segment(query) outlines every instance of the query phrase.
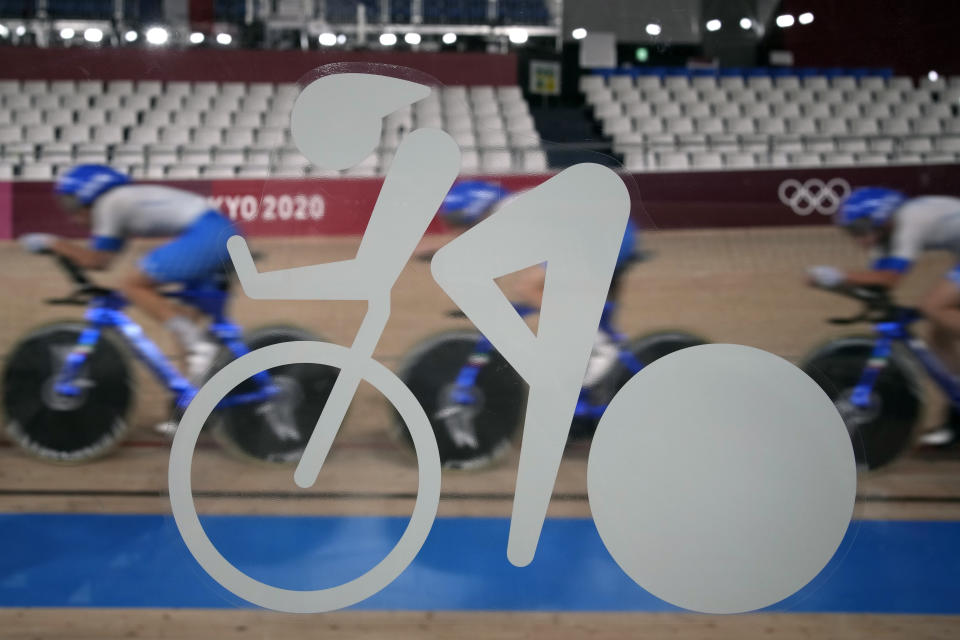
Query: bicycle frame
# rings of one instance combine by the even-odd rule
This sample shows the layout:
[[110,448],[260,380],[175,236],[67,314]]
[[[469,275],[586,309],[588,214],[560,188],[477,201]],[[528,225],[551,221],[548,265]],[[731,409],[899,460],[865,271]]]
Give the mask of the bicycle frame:
[[[114,329],[135,355],[167,389],[176,395],[178,409],[186,408],[198,389],[179,372],[150,338],[143,332],[142,328],[122,310],[129,304],[124,297],[114,292],[92,298],[85,314],[87,326],[65,359],[54,386],[57,393],[68,396],[76,396],[83,392],[82,370],[89,356],[94,350],[104,330]],[[228,296],[226,291],[212,282],[197,282],[186,285],[182,290],[165,294],[197,308],[212,317],[211,333],[238,358],[249,351],[242,340],[242,328],[227,319],[224,312]],[[260,387],[254,392],[229,395],[222,400],[219,406],[224,407],[267,401],[277,393],[267,372],[261,372],[252,377]]]
[[898,342],[904,344],[954,406],[960,408],[960,386],[954,377],[921,338],[916,337],[910,332],[909,325],[920,318],[919,312],[906,309],[901,312],[900,317],[892,321],[881,322],[874,325],[874,331],[878,336],[868,362],[851,394],[850,400],[853,405],[862,409],[868,407],[874,386],[890,358],[894,344]]
[[[493,347],[489,340],[481,334],[466,363],[458,373],[450,398],[458,404],[471,405],[476,402],[476,394],[471,392],[481,371],[489,362]],[[600,329],[607,333],[618,346],[618,359],[632,375],[640,371],[644,366],[625,346],[627,339],[626,335],[617,330],[613,324],[613,317],[616,307],[614,301],[606,301],[600,321]],[[607,403],[592,403],[587,389],[581,389],[574,414],[574,418],[599,418],[607,408]],[[514,307],[521,316],[525,316],[537,313],[538,309],[514,303]]]

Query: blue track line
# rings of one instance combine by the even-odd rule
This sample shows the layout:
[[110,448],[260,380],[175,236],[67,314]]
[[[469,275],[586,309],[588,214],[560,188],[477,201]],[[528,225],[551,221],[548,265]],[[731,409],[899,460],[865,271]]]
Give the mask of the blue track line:
[[[0,607],[249,608],[207,576],[188,553],[170,515],[0,514]],[[590,519],[551,519],[546,522],[535,560],[526,568],[514,568],[505,558],[509,520],[500,518],[439,518],[418,558],[393,584],[355,608],[371,610],[656,611],[676,610],[636,586],[609,557]],[[774,607],[772,611],[928,614],[960,614],[960,522],[855,521],[835,558],[810,586]],[[375,565],[398,539],[406,524],[406,518],[370,517],[207,516],[202,519],[210,537],[227,558],[254,577],[288,589],[320,588],[342,583]]]

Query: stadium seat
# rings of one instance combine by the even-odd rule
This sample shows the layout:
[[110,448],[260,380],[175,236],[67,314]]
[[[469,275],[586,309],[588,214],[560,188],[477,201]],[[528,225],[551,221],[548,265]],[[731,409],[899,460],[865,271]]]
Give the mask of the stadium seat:
[[170,126],[161,128],[159,135],[159,142],[165,144],[182,145],[191,142],[190,129],[178,126]]
[[757,119],[758,118],[768,118],[771,113],[771,105],[766,103],[752,102],[742,104],[742,114],[746,117]]
[[878,122],[874,119],[862,118],[864,119],[853,120],[849,121],[849,130],[852,135],[861,136],[865,136],[876,135],[880,133]]
[[159,129],[167,126],[172,123],[173,115],[173,111],[166,111],[150,110],[143,113],[141,117],[141,124],[143,127],[147,127]]
[[219,165],[231,165],[236,166],[244,164],[246,162],[244,151],[240,149],[220,148],[215,150],[214,155],[215,163]]
[[[123,108],[110,110],[105,112],[106,119],[105,122],[118,127],[125,127],[137,125],[139,122],[139,116],[137,112]],[[78,116],[78,122],[86,122],[86,119],[82,111]],[[97,113],[92,111],[89,113]]]
[[939,135],[943,129],[943,123],[939,118],[929,117],[911,120],[912,132],[916,134],[933,135]]
[[708,169],[715,169],[722,168],[724,165],[722,154],[715,152],[699,152],[691,154],[691,166],[695,168]]
[[43,123],[43,113],[35,108],[31,108],[25,109],[18,109],[12,112],[14,122],[23,126],[32,125],[38,125]]
[[247,155],[246,164],[255,166],[270,165],[274,154],[272,149],[252,148],[247,151]]
[[[844,104],[832,105],[831,106],[832,115],[836,118],[841,119],[853,119],[861,117],[862,113],[861,106],[856,103],[842,103]],[[846,129],[846,125],[844,125],[844,129]]]
[[837,151],[849,153],[859,153],[868,151],[866,140],[858,138],[841,138],[837,140]]
[[843,90],[855,88],[857,87],[857,79],[850,75],[839,75],[830,78],[830,86],[835,89],[839,89]]
[[460,147],[471,147],[476,146],[477,142],[474,132],[471,130],[460,130],[451,132],[451,135]]
[[888,137],[879,137],[877,138],[872,138],[867,141],[868,152],[888,154],[893,152],[898,142],[894,138]]
[[235,166],[227,165],[212,165],[201,168],[201,175],[206,178],[219,179],[230,179],[236,177],[236,170]]
[[933,103],[922,105],[921,112],[924,117],[931,118],[952,118],[954,115],[954,110],[953,105],[941,103]]
[[105,164],[109,162],[109,157],[106,145],[93,145],[89,144],[78,145],[74,157],[76,163],[88,163]]
[[928,137],[918,137],[903,138],[900,142],[900,147],[898,151],[918,154],[923,153],[928,153],[933,151],[934,147],[932,139]]
[[202,124],[202,116],[199,112],[185,111],[177,111],[172,114],[172,125],[181,128],[186,129],[199,128]]
[[194,146],[202,146],[208,148],[222,144],[222,134],[221,129],[201,126],[193,128],[190,140]]
[[804,140],[803,146],[805,151],[823,154],[826,153],[833,153],[836,149],[836,142],[831,138],[827,138],[822,137],[818,138],[811,138]]
[[855,156],[851,153],[847,153],[836,152],[832,153],[823,154],[823,164],[827,166],[847,166],[855,164]]
[[684,152],[656,152],[655,156],[657,169],[670,170],[686,169],[690,168],[690,159],[688,154]]
[[866,153],[860,153],[856,154],[856,160],[858,164],[871,165],[883,165],[889,163],[889,158],[886,154],[875,152],[868,152]]
[[507,139],[506,132],[499,130],[477,130],[477,144],[482,149],[501,149],[507,147]]
[[468,148],[463,148],[461,154],[461,171],[467,173],[478,172],[480,168],[480,160],[479,153],[476,149]]
[[879,123],[880,130],[885,134],[890,135],[895,135],[902,136],[911,134],[911,128],[907,119],[902,117],[895,117],[881,120]]
[[175,180],[184,179],[195,179],[200,178],[199,167],[192,165],[177,164],[172,166],[167,169],[164,177]]
[[179,155],[176,147],[168,144],[158,144],[147,147],[146,154],[147,161],[149,165],[173,165],[179,163]]
[[64,125],[59,128],[59,140],[63,142],[72,144],[89,142],[91,138],[91,127],[87,125],[78,124],[76,125]]
[[254,145],[254,129],[234,127],[226,130],[224,133],[224,145],[230,147],[244,147]]
[[236,177],[241,178],[267,178],[270,174],[270,168],[267,164],[262,165],[251,164],[237,168]]
[[743,152],[729,152],[723,154],[723,162],[725,167],[734,168],[752,168],[756,166],[757,162],[756,158],[753,153]]
[[[921,105],[917,103],[904,103],[900,104],[892,105],[890,112],[895,116],[903,118],[911,118],[920,117],[922,113]],[[864,114],[866,115],[869,113],[865,107]]]
[[122,107],[122,95],[112,94],[105,94],[93,97],[90,109],[93,111],[101,111],[109,109],[118,109]]
[[951,152],[953,153],[960,152],[960,137],[950,136],[946,136],[937,140],[935,147],[938,152]]
[[654,105],[654,114],[661,118],[678,118],[683,115],[683,111],[681,105],[675,102],[668,102]]
[[209,147],[195,147],[185,147],[182,151],[180,157],[180,163],[184,165],[201,166],[213,163],[213,157]]
[[712,116],[712,109],[709,104],[701,102],[697,102],[689,104],[683,106],[683,116],[694,118],[703,118]]
[[130,143],[148,144],[152,144],[159,141],[159,129],[148,127],[138,127],[130,130],[127,138]]
[[20,177],[25,180],[51,180],[54,176],[52,165],[47,164],[29,163],[21,167]]
[[509,151],[503,150],[491,150],[487,149],[480,152],[481,167],[484,172],[493,173],[505,173],[511,171],[513,167],[512,155]]
[[99,125],[93,127],[90,140],[93,142],[105,144],[116,144],[121,143],[125,140],[124,130],[121,126],[109,125]]
[[56,141],[56,131],[54,127],[50,125],[38,124],[34,124],[23,127],[23,138],[33,144],[42,144]]
[[721,117],[726,119],[733,118],[739,118],[743,113],[741,105],[734,102],[723,102],[725,103],[715,105],[714,110],[714,116]]
[[44,123],[56,126],[60,126],[72,124],[74,120],[74,115],[72,111],[60,109],[49,111],[44,111],[42,119]]
[[812,104],[803,105],[802,111],[802,115],[807,118],[829,118],[832,114],[830,105],[826,103],[816,103]]
[[862,117],[880,119],[890,117],[892,112],[891,105],[883,102],[878,103],[872,103],[864,105],[861,110]]
[[[129,111],[145,111],[151,108],[152,97],[141,94],[127,95],[123,99],[123,108]],[[81,107],[72,107],[76,109]]]
[[542,172],[547,170],[547,160],[546,155],[541,149],[524,151],[521,156],[521,170],[525,172]]
[[768,135],[781,135],[786,133],[787,131],[786,125],[783,119],[767,117],[762,117],[755,120],[757,132]]

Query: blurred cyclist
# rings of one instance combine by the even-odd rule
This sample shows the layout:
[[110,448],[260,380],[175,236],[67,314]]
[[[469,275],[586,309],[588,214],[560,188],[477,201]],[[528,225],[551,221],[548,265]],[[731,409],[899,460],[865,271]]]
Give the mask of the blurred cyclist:
[[190,192],[157,185],[134,185],[128,176],[107,166],[88,164],[74,167],[60,176],[53,188],[61,205],[73,220],[92,230],[88,246],[45,233],[30,233],[19,237],[20,244],[30,252],[51,252],[66,257],[85,269],[101,270],[108,268],[129,237],[175,237],[149,253],[140,262],[137,269],[123,280],[120,290],[134,304],[171,331],[185,351],[188,376],[196,380],[209,369],[218,350],[216,343],[175,304],[156,289],[161,285],[203,280],[230,264],[225,241],[238,231],[231,222],[211,207],[202,196]]
[[[827,288],[846,286],[871,286],[891,288],[897,285],[921,252],[928,250],[948,250],[960,256],[960,199],[946,196],[927,196],[908,199],[902,192],[877,186],[855,189],[842,203],[835,217],[836,223],[845,230],[862,246],[874,250],[874,259],[871,270],[845,272],[833,266],[817,266],[809,269],[810,284]],[[960,336],[960,265],[957,265],[929,291],[918,307],[931,323],[930,347],[955,375],[960,374],[960,352],[957,347]],[[956,442],[960,433],[960,414],[951,408],[946,424],[942,428],[922,436],[921,443],[930,446],[946,446]]]
[[[487,217],[517,195],[494,183],[483,181],[462,181],[453,186],[441,205],[440,216],[455,233],[461,233]],[[589,387],[599,382],[617,360],[619,348],[602,329],[599,328],[584,380],[584,386]],[[622,277],[633,261],[637,260],[636,239],[637,229],[632,220],[628,221],[619,250],[615,269],[607,298],[608,302],[617,303]],[[539,309],[542,299],[546,275],[545,268],[531,268],[523,272],[522,277],[516,288],[516,293],[522,302]]]

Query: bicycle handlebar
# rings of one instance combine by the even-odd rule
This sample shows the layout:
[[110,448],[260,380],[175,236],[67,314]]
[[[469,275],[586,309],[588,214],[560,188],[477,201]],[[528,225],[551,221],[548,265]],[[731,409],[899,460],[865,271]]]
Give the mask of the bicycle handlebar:
[[55,262],[78,287],[67,297],[47,299],[45,303],[64,305],[85,305],[91,297],[110,295],[114,292],[110,289],[98,286],[89,279],[81,267],[64,255],[54,254]]
[[888,288],[877,286],[843,286],[824,290],[856,300],[863,304],[863,309],[857,314],[847,317],[834,317],[827,320],[830,324],[844,325],[864,322],[873,323],[902,320],[906,318],[914,319],[920,315],[916,309],[897,305],[892,299]]

